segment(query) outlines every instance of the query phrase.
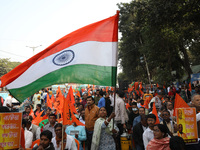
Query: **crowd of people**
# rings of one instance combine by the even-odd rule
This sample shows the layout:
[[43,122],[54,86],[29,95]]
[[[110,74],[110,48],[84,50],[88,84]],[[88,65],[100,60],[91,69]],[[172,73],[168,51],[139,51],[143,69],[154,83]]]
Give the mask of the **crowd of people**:
[[[72,150],[81,150],[85,149],[90,150],[123,150],[123,145],[121,142],[121,135],[124,133],[131,135],[131,142],[130,149],[143,150],[151,150],[155,149],[160,150],[173,150],[200,149],[200,142],[190,145],[186,145],[184,141],[185,137],[182,126],[177,124],[176,120],[176,116],[173,116],[174,111],[174,102],[176,94],[180,95],[187,104],[191,107],[195,107],[197,112],[197,116],[198,132],[200,132],[200,86],[195,86],[192,90],[188,90],[188,85],[183,85],[179,88],[176,88],[173,84],[166,89],[157,87],[155,91],[150,88],[142,88],[142,92],[136,90],[138,89],[124,90],[116,89],[116,96],[114,90],[110,88],[97,88],[89,87],[83,90],[74,91],[75,102],[74,105],[78,114],[74,114],[78,120],[82,125],[76,122],[66,125],[62,125],[62,115],[54,107],[54,102],[52,105],[52,110],[47,104],[47,96],[52,97],[53,95],[51,90],[44,89],[36,93],[31,97],[25,100],[23,104],[25,108],[22,114],[23,118],[22,123],[22,127],[24,131],[25,143],[25,148],[29,148],[35,150],[59,150],[63,149]],[[6,112],[5,108],[9,109],[6,111],[12,111],[13,107],[9,100],[13,97],[10,95],[3,103],[4,108],[3,112]],[[152,113],[153,105],[155,105],[158,116]],[[63,91],[63,95],[68,93],[67,89]]]

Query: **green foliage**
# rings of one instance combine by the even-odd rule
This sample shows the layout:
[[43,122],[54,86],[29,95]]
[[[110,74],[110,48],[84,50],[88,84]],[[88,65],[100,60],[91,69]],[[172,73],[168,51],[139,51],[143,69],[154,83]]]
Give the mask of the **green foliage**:
[[[122,3],[118,4],[120,11],[120,20],[119,29],[122,34],[119,51],[119,58],[121,61],[121,65],[126,76],[131,81],[141,81],[146,82],[148,78],[146,70],[146,66],[142,63],[141,59],[145,54],[150,72],[151,78],[156,82],[163,84],[164,81],[168,82],[181,79],[185,71],[189,77],[192,72],[191,65],[195,65],[200,63],[198,57],[200,53],[199,49],[200,47],[200,23],[200,2],[196,0],[190,0],[192,1],[184,0],[139,0],[137,1],[133,1],[129,3]],[[177,73],[172,75],[172,71]]]
[[13,69],[21,63],[22,62],[12,62],[8,59],[10,58],[0,58],[0,77],[7,73]]

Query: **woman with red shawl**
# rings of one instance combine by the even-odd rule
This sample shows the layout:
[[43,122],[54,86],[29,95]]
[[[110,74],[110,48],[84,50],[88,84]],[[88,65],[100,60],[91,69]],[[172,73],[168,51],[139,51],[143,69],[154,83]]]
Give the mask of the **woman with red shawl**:
[[170,150],[169,143],[170,138],[168,136],[168,131],[166,126],[162,124],[158,124],[154,126],[154,139],[149,142],[147,146],[146,150]]

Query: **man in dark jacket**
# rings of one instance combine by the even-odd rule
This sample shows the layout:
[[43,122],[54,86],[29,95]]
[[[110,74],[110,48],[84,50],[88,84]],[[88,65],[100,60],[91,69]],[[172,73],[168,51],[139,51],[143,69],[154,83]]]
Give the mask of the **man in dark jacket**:
[[45,131],[43,131],[40,135],[40,145],[39,146],[35,146],[32,150],[44,150],[42,149],[47,150],[55,150],[55,149],[52,143],[51,144],[52,135],[51,131],[47,130]]
[[133,136],[136,148],[136,150],[144,150],[143,137],[143,132],[146,130],[147,126],[147,116],[143,115],[141,115],[141,121],[133,127]]
[[137,104],[138,103],[134,102],[132,104],[132,109],[129,114],[128,117],[129,117],[128,124],[132,129],[132,127],[134,118],[135,119],[138,115],[139,117],[139,113],[138,109]]

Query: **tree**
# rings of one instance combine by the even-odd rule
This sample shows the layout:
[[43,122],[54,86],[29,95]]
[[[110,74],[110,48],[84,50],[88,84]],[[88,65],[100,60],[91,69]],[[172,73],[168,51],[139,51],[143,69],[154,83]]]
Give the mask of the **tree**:
[[[145,55],[147,60],[151,76],[151,78],[158,82],[162,83],[164,81],[168,82],[172,81],[176,79],[181,79],[184,70],[186,71],[189,77],[192,72],[191,68],[191,64],[197,64],[200,62],[197,58],[199,53],[199,37],[200,29],[199,27],[200,17],[198,13],[200,12],[200,2],[196,0],[177,0],[179,1],[169,0],[165,1],[161,0],[140,0],[136,1],[133,1],[129,3],[122,3],[118,4],[120,11],[120,23],[119,28],[122,33],[122,36],[120,45],[119,54],[124,73],[129,77],[130,81],[137,80],[142,78],[143,81],[147,79],[147,73],[145,73],[145,69],[140,62],[140,58]],[[173,71],[177,72],[175,76],[170,73]]]
[[8,59],[10,58],[1,58],[0,61],[0,77],[7,73],[13,69],[21,63],[19,62],[12,62]]

